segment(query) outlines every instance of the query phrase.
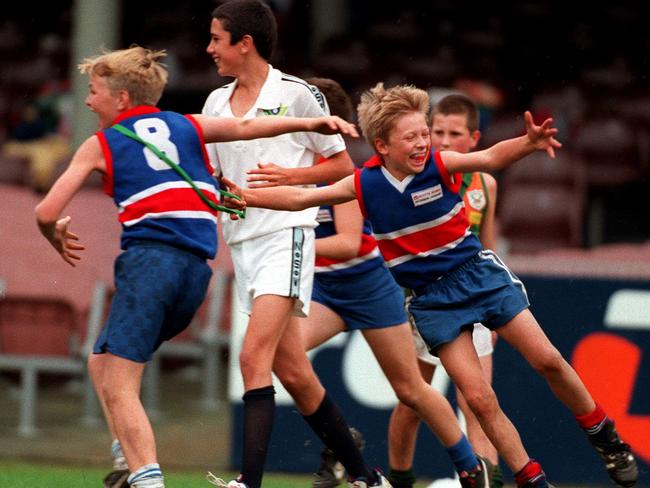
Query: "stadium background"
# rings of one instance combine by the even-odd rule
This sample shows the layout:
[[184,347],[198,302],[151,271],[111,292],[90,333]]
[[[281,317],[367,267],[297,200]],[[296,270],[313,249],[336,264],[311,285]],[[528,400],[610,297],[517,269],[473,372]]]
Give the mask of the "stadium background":
[[[436,94],[462,89],[479,101],[482,109],[483,145],[518,133],[523,109],[532,108],[538,115],[553,114],[560,129],[567,163],[580,169],[580,191],[574,189],[578,218],[566,240],[551,241],[543,214],[530,209],[525,223],[506,227],[508,195],[524,186],[525,203],[533,203],[533,192],[559,183],[535,173],[536,185],[503,173],[498,214],[503,228],[502,251],[529,286],[535,313],[567,358],[578,361],[588,358],[584,373],[594,375],[593,384],[622,416],[642,460],[642,482],[650,485],[648,440],[650,434],[650,368],[648,357],[650,254],[647,244],[650,222],[646,215],[650,156],[650,101],[648,89],[648,56],[650,41],[639,2],[627,1],[603,5],[549,1],[509,1],[497,3],[343,0],[271,1],[279,22],[279,46],[271,63],[290,73],[331,77],[339,80],[354,98],[378,81],[415,84]],[[56,130],[69,139],[71,148],[94,130],[95,120],[82,105],[86,82],[73,72],[80,57],[95,53],[99,46],[122,47],[135,43],[169,51],[170,82],[160,107],[187,113],[198,112],[208,91],[223,83],[206,53],[213,0],[177,2],[80,0],[53,2],[39,6],[17,3],[5,6],[0,26],[0,142],[4,145],[15,138],[25,106],[33,102],[55,104],[59,118]],[[38,194],[26,195],[16,187],[30,187],[31,178],[11,179],[4,170],[0,195],[4,202],[1,231],[5,242],[0,272],[9,294],[64,296],[84,311],[89,307],[88,287],[98,280],[109,282],[118,229],[112,218],[110,203],[92,187],[72,211],[95,250],[89,250],[86,270],[67,271],[37,237],[31,210]],[[501,344],[495,357],[495,386],[533,453],[544,461],[559,482],[606,484],[602,470],[568,417],[513,352]],[[390,396],[374,401],[351,395],[339,370],[345,369],[345,353],[354,339],[319,351],[314,358],[327,386],[337,391],[353,422],[368,434],[370,459],[385,466],[385,427]],[[305,443],[316,444],[288,404],[281,414],[269,463],[274,470],[310,471],[317,460],[317,448],[305,449]],[[22,446],[20,439],[13,439],[19,403],[15,397],[16,376],[3,372],[3,400],[7,406],[0,428],[5,440]],[[422,428],[416,469],[432,477],[445,474],[442,456]],[[621,290],[633,292],[617,319],[607,319],[612,301]],[[234,429],[227,435],[238,441],[236,369],[230,383]],[[43,398],[61,391],[62,379],[48,377],[42,382]],[[57,414],[41,410],[41,418],[76,425],[62,410]],[[163,380],[186,364],[178,360],[164,362]],[[38,457],[38,435],[17,454]],[[350,145],[357,162],[369,153],[362,143]],[[517,245],[522,233],[536,236],[535,243]],[[217,449],[227,462],[236,447]],[[27,240],[39,259],[25,259]],[[366,380],[372,386],[382,378],[368,370]],[[228,268],[227,251],[223,245],[219,265]],[[164,395],[160,410],[175,400],[171,392]],[[614,388],[627,380],[629,395]],[[169,414],[161,416],[159,430],[171,419]],[[58,433],[47,436],[51,452]],[[66,163],[63,156],[52,176]]]

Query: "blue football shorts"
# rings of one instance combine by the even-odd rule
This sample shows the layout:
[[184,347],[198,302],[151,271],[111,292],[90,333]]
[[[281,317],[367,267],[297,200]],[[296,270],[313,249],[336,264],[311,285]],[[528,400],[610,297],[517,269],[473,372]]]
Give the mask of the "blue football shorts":
[[97,354],[107,352],[140,363],[149,361],[162,342],[172,338],[184,330],[189,324],[205,297],[212,271],[204,259],[192,253],[162,243],[150,242],[135,244],[117,257],[115,264],[115,290],[108,318],[94,345],[93,352]]
[[315,273],[312,300],[329,308],[341,317],[349,330],[380,328],[398,325],[408,322],[404,308],[404,296],[402,291],[390,274],[386,267],[382,265],[363,273],[340,276],[327,276],[331,273]]
[[430,351],[434,351],[439,345],[453,341],[464,330],[471,330],[474,323],[481,323],[490,330],[494,330],[506,324],[520,312],[530,306],[524,285],[493,251],[482,250],[473,258],[454,270],[413,293],[408,309],[417,328]]

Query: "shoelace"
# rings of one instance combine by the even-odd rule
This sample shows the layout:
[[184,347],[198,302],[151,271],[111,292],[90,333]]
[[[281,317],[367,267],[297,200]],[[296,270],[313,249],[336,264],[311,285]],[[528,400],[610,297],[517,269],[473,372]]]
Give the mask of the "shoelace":
[[218,487],[223,488],[227,488],[228,486],[228,482],[222,479],[217,477],[212,473],[208,471],[206,478],[208,482]]

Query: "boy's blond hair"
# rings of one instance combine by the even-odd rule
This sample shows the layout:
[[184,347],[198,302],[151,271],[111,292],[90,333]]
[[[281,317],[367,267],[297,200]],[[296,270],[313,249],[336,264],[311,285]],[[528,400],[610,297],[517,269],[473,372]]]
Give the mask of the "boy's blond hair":
[[357,108],[359,126],[365,138],[370,145],[375,148],[374,142],[377,138],[387,141],[389,132],[392,128],[396,119],[408,113],[420,111],[428,121],[430,104],[428,94],[423,90],[419,89],[412,85],[399,85],[388,89],[380,82],[371,89],[362,94],[360,103]]
[[167,55],[164,50],[155,51],[135,45],[126,49],[111,51],[106,51],[99,55],[85,59],[77,66],[82,74],[96,75],[105,78],[108,87],[113,93],[122,90],[128,91],[132,105],[156,105],[160,99],[167,82],[168,74],[165,66],[157,61]]

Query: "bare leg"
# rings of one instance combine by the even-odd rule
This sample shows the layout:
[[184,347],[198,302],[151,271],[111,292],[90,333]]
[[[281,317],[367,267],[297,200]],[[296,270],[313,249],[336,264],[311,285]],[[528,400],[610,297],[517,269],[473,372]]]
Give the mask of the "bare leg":
[[[468,439],[474,448],[476,453],[491,461],[493,465],[498,465],[498,456],[497,451],[486,435],[476,417],[469,407],[463,396],[456,388],[458,404],[465,418]],[[492,384],[492,367],[493,363],[491,354],[479,357],[483,373],[488,383]]]
[[103,364],[100,384],[96,386],[105,404],[109,420],[121,445],[131,473],[145,465],[157,463],[155,441],[153,431],[139,396],[142,376],[146,363],[139,363],[106,353],[102,359]]
[[455,340],[439,347],[437,352],[447,372],[452,380],[461,391],[469,406],[476,416],[483,430],[508,465],[512,472],[516,473],[525,466],[529,459],[516,429],[500,408],[495,394],[491,386],[482,373],[481,366],[469,332],[465,331]]
[[240,367],[243,379],[245,391],[268,386],[272,384],[272,367],[278,344],[289,321],[294,304],[295,299],[276,295],[261,295],[254,300],[252,311],[243,342],[240,357]]
[[582,415],[591,412],[595,409],[595,403],[582,381],[574,370],[551,343],[529,310],[526,309],[520,313],[507,324],[497,330],[498,334],[521,353],[531,366],[546,380],[556,397],[575,415]]
[[310,307],[310,312],[308,317],[300,321],[300,323],[305,350],[310,350],[322,344],[339,333],[347,330],[342,318],[330,309],[319,303],[312,301]]
[[[389,466],[393,469],[401,471],[412,469],[415,452],[415,448],[420,420],[419,414],[412,409],[400,401],[395,407],[391,415],[388,427],[388,448]],[[435,366],[418,360],[418,364],[422,377],[427,384],[431,383],[435,370]]]
[[369,329],[363,331],[365,337],[386,376],[398,397],[402,402],[415,410],[419,416],[431,429],[445,447],[449,447],[459,442],[463,436],[454,413],[446,398],[424,381],[418,369],[415,348],[409,324],[405,323],[401,325],[379,329]]

